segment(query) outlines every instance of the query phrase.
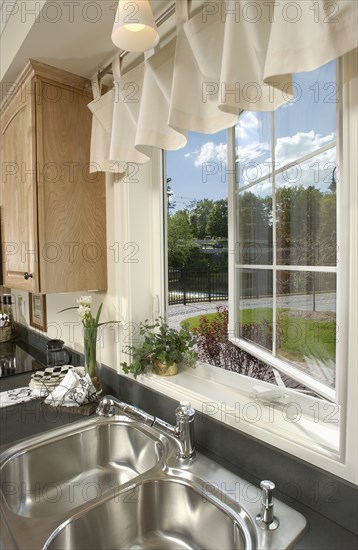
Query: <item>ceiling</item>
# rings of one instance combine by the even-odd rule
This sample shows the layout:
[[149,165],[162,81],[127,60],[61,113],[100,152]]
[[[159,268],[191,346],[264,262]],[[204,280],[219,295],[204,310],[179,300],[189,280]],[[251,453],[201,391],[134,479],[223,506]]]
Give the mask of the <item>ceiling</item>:
[[[110,37],[114,20],[117,2],[113,0],[62,2],[50,0],[42,0],[42,2],[28,2],[20,0],[0,0],[0,16],[4,10],[4,4],[9,3],[6,9],[7,15],[12,4],[13,11],[3,26],[1,36],[1,80],[2,84],[13,82],[24,66],[27,59],[31,58],[85,77],[90,78],[94,76],[98,70],[109,64],[119,51],[113,44]],[[173,0],[150,0],[155,19],[173,4]],[[37,21],[32,11],[37,4],[39,13]]]

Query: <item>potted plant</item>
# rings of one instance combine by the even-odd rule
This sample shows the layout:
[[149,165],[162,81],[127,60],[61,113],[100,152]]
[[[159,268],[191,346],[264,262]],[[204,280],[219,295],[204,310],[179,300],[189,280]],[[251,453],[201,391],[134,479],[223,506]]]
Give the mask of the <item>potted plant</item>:
[[126,349],[131,356],[131,363],[125,362],[121,364],[125,373],[132,373],[135,378],[146,370],[147,366],[151,364],[153,372],[160,375],[167,376],[177,374],[178,364],[185,364],[190,366],[194,366],[197,356],[197,352],[193,349],[196,341],[195,337],[189,330],[189,324],[186,324],[179,330],[169,327],[163,318],[157,318],[153,324],[149,324],[148,320],[139,324],[139,333],[142,338],[141,344],[137,346],[128,346]]

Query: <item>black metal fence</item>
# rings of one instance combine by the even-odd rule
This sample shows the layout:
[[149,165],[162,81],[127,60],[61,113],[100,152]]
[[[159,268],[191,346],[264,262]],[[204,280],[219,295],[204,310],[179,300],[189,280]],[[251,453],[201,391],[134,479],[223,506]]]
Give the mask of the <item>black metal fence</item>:
[[221,268],[209,267],[211,268],[169,268],[168,273],[168,285],[169,305],[195,303],[200,302],[228,300],[228,271]]

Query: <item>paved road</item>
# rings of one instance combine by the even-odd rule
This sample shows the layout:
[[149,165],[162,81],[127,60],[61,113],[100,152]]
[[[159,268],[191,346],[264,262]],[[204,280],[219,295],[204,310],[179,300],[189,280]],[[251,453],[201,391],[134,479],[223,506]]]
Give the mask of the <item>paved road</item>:
[[227,300],[222,302],[206,302],[183,305],[172,305],[168,307],[168,324],[173,328],[180,329],[180,322],[191,317],[194,317],[198,315],[204,315],[208,313],[216,312],[217,307],[221,305],[227,307],[229,306]]
[[[206,302],[183,305],[171,305],[168,309],[168,321],[170,326],[177,328],[180,326],[180,322],[188,318],[216,311],[217,306],[222,305],[228,307],[228,301],[220,301],[216,302]],[[303,311],[313,311],[313,299],[312,295],[290,295],[277,297],[277,306],[281,308],[286,308]],[[334,293],[327,293],[323,294],[317,294],[315,298],[316,306],[316,311],[325,311],[334,312],[336,308],[336,298]],[[272,307],[272,298],[262,298],[242,299],[243,308],[257,308]]]

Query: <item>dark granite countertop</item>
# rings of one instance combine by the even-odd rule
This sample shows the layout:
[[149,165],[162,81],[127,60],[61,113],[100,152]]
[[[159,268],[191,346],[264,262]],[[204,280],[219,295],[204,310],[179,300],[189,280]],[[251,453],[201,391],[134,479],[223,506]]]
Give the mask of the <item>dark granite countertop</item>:
[[[1,425],[0,438],[0,447],[17,442],[22,439],[30,437],[60,426],[79,420],[83,420],[83,417],[71,412],[43,406],[41,400],[36,400],[1,408],[0,411],[0,421]],[[31,372],[0,378],[0,391],[3,391],[28,386],[31,376]]]
[[[0,446],[0,452],[11,444],[60,426],[84,419],[82,417],[67,411],[52,410],[41,405],[41,401],[33,401],[0,409],[1,419]],[[301,513],[307,518],[309,525],[308,531],[296,545],[294,550],[355,550],[358,546],[358,537],[353,533],[319,512],[295,500],[289,499],[277,490],[277,497]],[[247,471],[243,471],[236,465],[233,469],[233,464],[225,459],[203,449],[198,445],[198,450],[202,452],[225,467],[258,486],[258,481],[254,475],[250,475]],[[117,394],[116,388],[120,387],[125,388],[126,384],[134,385],[134,382],[124,379],[112,370],[107,368],[105,373],[105,392]],[[0,391],[27,386],[31,376],[31,371],[13,376],[0,378]],[[358,521],[355,512],[357,506],[356,502],[350,502],[347,509],[352,511],[351,518],[347,518],[352,526]],[[134,402],[127,390],[121,398],[129,402]],[[140,404],[145,409],[148,404],[144,396]],[[166,410],[172,410],[172,402],[164,404]],[[334,506],[339,506],[343,503],[338,501]],[[36,359],[36,349],[34,353]]]
[[0,379],[11,376],[15,376],[27,372],[32,372],[36,370],[45,368],[45,366],[41,360],[38,359],[39,355],[36,349],[31,347],[25,342],[19,339],[14,339],[7,342],[0,342]]

